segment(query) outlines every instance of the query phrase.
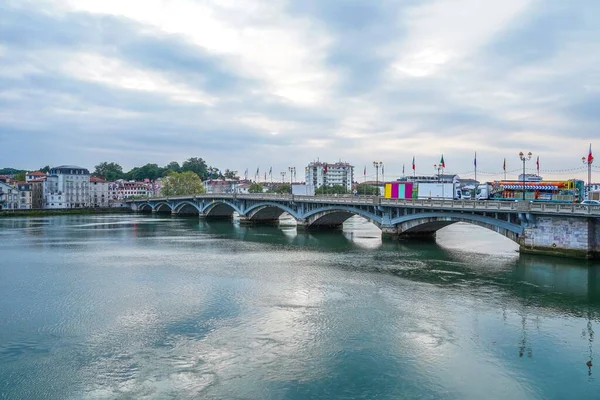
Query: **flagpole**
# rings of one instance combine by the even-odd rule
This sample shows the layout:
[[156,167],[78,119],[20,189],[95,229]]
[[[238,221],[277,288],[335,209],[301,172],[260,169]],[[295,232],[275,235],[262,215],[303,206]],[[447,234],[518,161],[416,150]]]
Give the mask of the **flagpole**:
[[475,151],[474,166],[474,180],[477,181],[477,164],[476,157],[476,153]]

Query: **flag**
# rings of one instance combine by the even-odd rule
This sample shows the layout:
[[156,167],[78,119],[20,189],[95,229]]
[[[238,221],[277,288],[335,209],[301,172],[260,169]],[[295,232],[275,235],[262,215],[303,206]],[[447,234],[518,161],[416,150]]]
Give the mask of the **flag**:
[[381,169],[382,175],[384,175],[384,167],[382,164]]
[[363,175],[366,176],[366,165],[364,168]]
[[257,167],[256,175],[258,176],[259,174],[259,167]]
[[272,167],[270,167],[269,172],[269,176],[273,175],[272,174]]
[[475,151],[474,161],[474,165],[475,169],[477,166],[477,162],[476,153]]
[[539,163],[539,156],[537,156],[536,164],[538,175],[539,175],[540,164]]
[[506,171],[506,159],[504,158],[503,166],[503,170]]
[[264,179],[266,182],[267,178],[267,174],[265,171],[264,175]]
[[441,168],[445,168],[445,163],[443,155],[443,153],[440,160],[440,164]]
[[328,169],[327,164],[325,164],[323,169],[323,173],[326,174]]
[[413,155],[412,166],[413,171],[414,171],[416,167],[415,162],[415,158]]
[[405,166],[403,163],[402,173],[404,176],[405,172]]
[[594,159],[594,158],[592,154],[591,144],[590,142],[589,149],[587,160],[588,164],[592,164]]

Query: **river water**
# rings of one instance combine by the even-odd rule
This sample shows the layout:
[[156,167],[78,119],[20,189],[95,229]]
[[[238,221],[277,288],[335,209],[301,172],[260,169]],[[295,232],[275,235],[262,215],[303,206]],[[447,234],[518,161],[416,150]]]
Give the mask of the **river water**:
[[600,345],[593,335],[600,331],[600,268],[586,262],[518,255],[515,244],[495,233],[463,223],[441,229],[436,243],[381,242],[378,228],[356,217],[346,222],[343,232],[297,233],[294,226],[248,228],[227,222],[209,223],[194,219],[124,215],[0,219],[0,399],[8,399],[402,399],[600,399]]

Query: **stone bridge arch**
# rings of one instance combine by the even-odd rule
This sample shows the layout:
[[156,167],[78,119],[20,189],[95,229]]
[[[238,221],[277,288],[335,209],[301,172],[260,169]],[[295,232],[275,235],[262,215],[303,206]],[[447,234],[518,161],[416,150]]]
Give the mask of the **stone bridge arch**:
[[304,223],[304,227],[308,229],[331,228],[341,228],[344,222],[353,216],[359,216],[363,217],[374,224],[378,227],[381,227],[382,223],[382,217],[366,210],[354,207],[345,207],[333,206],[331,207],[325,207],[312,210],[302,216]]
[[190,201],[182,201],[177,204],[174,208],[174,213],[178,215],[198,215],[202,212],[201,211],[200,207],[194,203]]
[[437,231],[442,228],[458,222],[463,222],[483,227],[491,230],[518,243],[523,231],[523,227],[519,225],[495,218],[479,215],[454,213],[420,213],[397,218],[391,221],[395,232],[400,238],[407,238],[434,239]]
[[296,220],[300,219],[296,210],[281,204],[277,203],[266,202],[253,205],[245,210],[245,218],[244,222],[277,223],[278,223],[280,216],[285,212],[291,215]]
[[165,202],[158,202],[160,203],[156,203],[153,208],[153,211],[159,213],[171,213],[172,211],[172,207],[169,203]]
[[207,218],[214,219],[233,219],[233,213],[236,212],[241,215],[244,215],[239,208],[234,204],[230,202],[222,200],[214,200],[202,208],[201,214]]
[[135,206],[135,210],[133,211],[146,212],[152,212],[153,210],[153,208],[151,204],[149,203],[142,203],[140,204]]

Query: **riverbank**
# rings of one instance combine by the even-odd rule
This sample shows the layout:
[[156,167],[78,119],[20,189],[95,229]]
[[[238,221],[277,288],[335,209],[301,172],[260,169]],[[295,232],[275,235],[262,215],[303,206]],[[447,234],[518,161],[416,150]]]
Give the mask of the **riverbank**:
[[40,216],[63,215],[84,215],[107,214],[117,214],[130,213],[133,211],[128,208],[80,208],[78,209],[34,209],[0,210],[0,217],[25,217]]

